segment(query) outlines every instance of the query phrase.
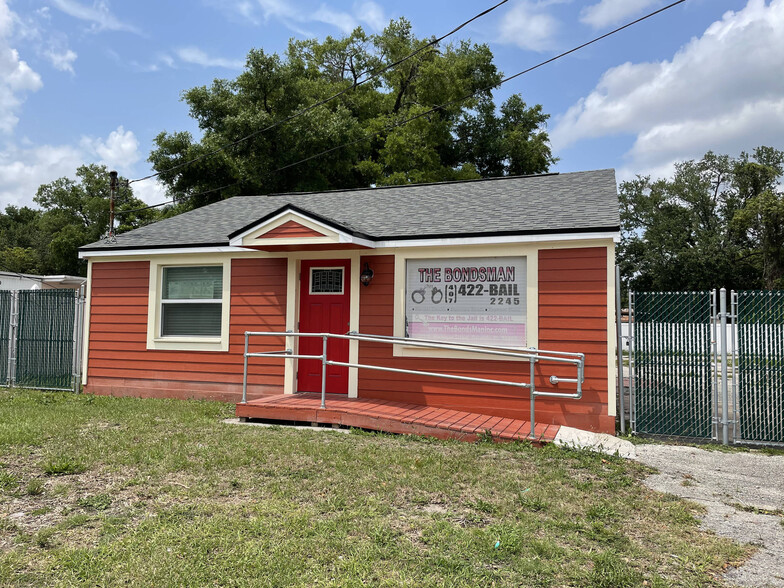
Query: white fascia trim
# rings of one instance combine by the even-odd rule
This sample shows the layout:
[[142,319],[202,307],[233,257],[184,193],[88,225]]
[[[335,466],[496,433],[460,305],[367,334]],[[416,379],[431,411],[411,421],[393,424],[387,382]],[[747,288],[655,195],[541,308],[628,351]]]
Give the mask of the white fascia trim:
[[266,225],[271,224],[283,217],[289,215],[301,218],[326,230],[333,233],[337,233],[338,237],[338,243],[345,244],[356,244],[371,248],[375,248],[376,244],[372,241],[355,237],[311,217],[289,209],[285,210],[271,218],[248,229],[242,233],[232,238],[229,243],[232,246],[241,246],[244,237],[256,231]]
[[103,257],[163,255],[186,254],[238,253],[247,253],[249,249],[240,247],[224,246],[212,246],[214,247],[172,248],[147,249],[100,250],[79,252],[79,259],[85,259]]
[[482,245],[495,244],[530,243],[582,240],[604,240],[611,239],[616,243],[620,241],[620,232],[587,232],[585,233],[537,234],[527,235],[493,236],[458,238],[421,239],[378,241],[375,248],[395,248],[418,247],[447,246]]
[[[544,234],[501,236],[484,236],[464,238],[445,238],[429,239],[393,240],[374,242],[357,238],[341,233],[341,243],[353,243],[363,245],[372,249],[451,246],[522,243],[551,242],[577,240],[602,240],[611,239],[616,243],[620,243],[620,232],[603,232],[589,233],[580,233]],[[163,255],[181,254],[246,253],[254,249],[234,246],[215,246],[211,247],[144,249],[105,250],[87,251],[79,252],[79,259],[86,259],[104,257]],[[342,241],[342,235],[345,235],[348,240]]]

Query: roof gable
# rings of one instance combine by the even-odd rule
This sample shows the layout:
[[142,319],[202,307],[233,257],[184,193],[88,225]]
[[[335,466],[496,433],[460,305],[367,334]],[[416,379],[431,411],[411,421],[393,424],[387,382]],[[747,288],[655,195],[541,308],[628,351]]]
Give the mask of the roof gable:
[[363,247],[372,247],[372,243],[364,239],[356,237],[337,227],[328,225],[325,221],[296,208],[288,205],[235,232],[230,235],[229,246],[245,247],[266,250],[273,250],[281,248],[333,245],[351,245]]

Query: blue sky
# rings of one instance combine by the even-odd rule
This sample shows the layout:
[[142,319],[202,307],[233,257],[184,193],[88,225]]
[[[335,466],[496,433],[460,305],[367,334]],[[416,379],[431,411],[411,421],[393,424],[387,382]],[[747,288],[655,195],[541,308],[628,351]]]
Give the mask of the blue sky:
[[[247,50],[254,47],[273,53],[284,51],[289,38],[338,36],[356,26],[378,33],[391,18],[408,17],[418,36],[440,35],[494,3],[462,0],[198,0],[182,1],[0,0],[0,205],[29,205],[38,185],[72,174],[80,163],[101,162],[134,179],[151,171],[146,160],[159,131],[197,130],[179,96],[183,90],[221,78],[234,78],[241,70]],[[708,150],[733,154],[765,144],[784,149],[784,0],[692,0],[593,46],[515,80],[497,90],[497,103],[518,91],[529,104],[540,103],[551,117],[548,127],[559,162],[553,172],[615,167],[620,181],[638,174],[668,175],[675,161],[699,157]],[[451,37],[489,44],[503,73],[514,73],[666,4],[659,0],[513,0]],[[136,193],[150,204],[164,200],[162,188],[152,180],[135,184]]]

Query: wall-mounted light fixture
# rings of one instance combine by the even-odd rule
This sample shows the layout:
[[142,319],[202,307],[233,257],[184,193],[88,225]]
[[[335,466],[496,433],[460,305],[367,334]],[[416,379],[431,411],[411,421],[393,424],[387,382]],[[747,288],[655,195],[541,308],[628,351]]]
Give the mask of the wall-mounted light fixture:
[[360,277],[360,281],[363,286],[368,286],[372,280],[374,276],[374,271],[370,268],[368,263],[365,264],[365,269],[361,272]]

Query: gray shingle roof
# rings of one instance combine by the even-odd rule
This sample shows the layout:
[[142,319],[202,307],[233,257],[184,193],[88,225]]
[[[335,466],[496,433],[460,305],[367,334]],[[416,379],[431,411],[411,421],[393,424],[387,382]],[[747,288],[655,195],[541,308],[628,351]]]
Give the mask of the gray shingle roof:
[[228,245],[229,236],[251,226],[287,206],[291,206],[353,234],[375,240],[495,234],[538,234],[600,230],[617,230],[620,224],[616,183],[614,169],[595,171],[450,182],[315,193],[297,193],[263,196],[234,197],[119,235],[112,244],[101,241],[85,246],[81,250],[110,250],[144,248]]

